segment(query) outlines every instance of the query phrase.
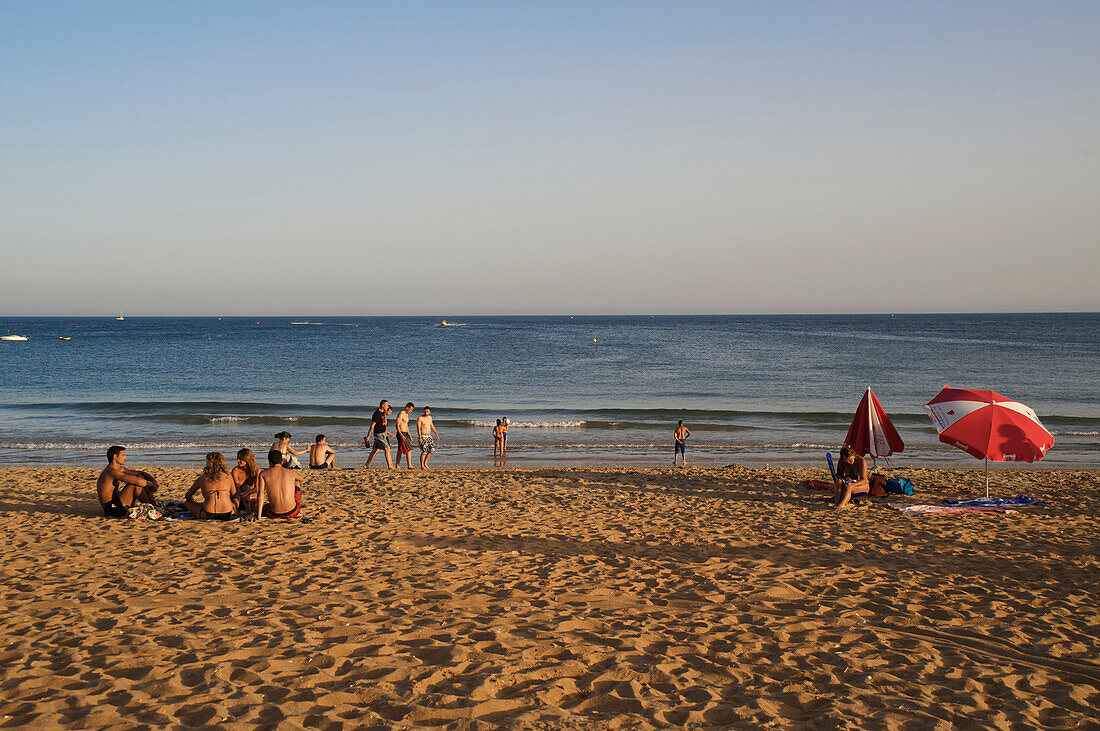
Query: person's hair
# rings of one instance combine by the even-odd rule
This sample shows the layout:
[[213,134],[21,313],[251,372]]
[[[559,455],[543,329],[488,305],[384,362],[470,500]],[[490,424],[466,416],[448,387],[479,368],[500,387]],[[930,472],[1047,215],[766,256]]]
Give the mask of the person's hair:
[[223,473],[227,473],[226,465],[224,457],[220,452],[211,452],[206,455],[206,464],[201,475],[210,480],[215,480]]
[[276,439],[290,439],[291,435],[287,431],[282,431],[275,435]]
[[385,405],[389,403],[387,399],[382,399],[379,404],[379,408],[381,408],[385,406]]
[[854,451],[852,447],[844,444],[840,451],[840,457],[843,459],[848,457],[854,455]]
[[115,458],[118,454],[126,450],[125,446],[116,445],[112,445],[107,451],[107,458],[108,462],[113,462]]
[[318,434],[315,439],[315,443],[319,443],[325,440],[325,435],[322,434]]
[[496,422],[496,425],[499,426],[502,424],[502,420],[498,418]]
[[405,406],[406,409],[410,409],[415,408],[414,403],[410,401]]
[[283,458],[283,453],[276,449],[272,449],[268,451],[268,457],[269,465],[273,466],[282,464]]
[[237,459],[246,463],[244,469],[249,479],[255,478],[260,471],[255,461],[254,453],[249,448],[241,448],[236,455]]
[[683,424],[683,420],[679,420],[678,422],[678,426],[682,426]]

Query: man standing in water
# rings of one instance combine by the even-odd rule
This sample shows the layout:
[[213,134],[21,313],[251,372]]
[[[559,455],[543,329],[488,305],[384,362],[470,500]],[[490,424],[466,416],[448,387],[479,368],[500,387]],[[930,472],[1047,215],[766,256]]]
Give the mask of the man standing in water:
[[435,439],[439,438],[438,432],[436,431],[429,407],[425,407],[422,415],[418,418],[416,423],[418,431],[419,443],[421,452],[420,459],[420,465],[422,469],[428,469],[427,465],[430,457],[435,450]]
[[114,518],[126,518],[130,507],[139,501],[156,506],[157,502],[154,494],[158,487],[157,481],[147,472],[125,469],[126,457],[125,447],[116,445],[110,447],[107,452],[108,465],[100,474],[97,481],[97,492],[105,517]]
[[686,438],[690,437],[691,433],[689,429],[685,427],[682,420],[679,420],[674,435],[674,467],[677,466],[677,458],[682,455],[683,459],[683,466],[686,467]]
[[411,435],[409,431],[409,417],[414,409],[414,403],[408,402],[402,411],[399,412],[395,421],[395,428],[397,443],[396,467],[399,468],[402,455],[405,457],[407,469],[411,469]]
[[364,438],[364,445],[372,450],[364,467],[369,468],[372,461],[378,451],[384,451],[388,469],[394,468],[389,441],[390,434],[387,430],[387,421],[386,416],[390,412],[388,400],[383,399],[380,403],[379,408],[372,414],[372,422],[368,433]]

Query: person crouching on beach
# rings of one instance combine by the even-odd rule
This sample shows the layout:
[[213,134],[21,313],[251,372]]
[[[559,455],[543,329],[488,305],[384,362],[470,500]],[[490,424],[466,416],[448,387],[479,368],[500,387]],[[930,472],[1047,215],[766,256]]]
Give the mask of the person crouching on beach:
[[284,467],[296,469],[300,469],[300,465],[296,457],[306,453],[307,450],[296,450],[290,446],[289,442],[292,435],[284,430],[275,435],[276,440],[270,449],[278,450],[282,456],[282,463]]
[[690,430],[684,426],[683,421],[679,419],[678,425],[674,433],[674,467],[677,467],[677,458],[682,455],[683,459],[683,466],[686,467],[686,440],[691,434]]
[[108,465],[100,474],[97,480],[97,494],[106,518],[126,518],[129,514],[129,509],[137,502],[143,502],[157,507],[155,495],[159,483],[147,472],[125,469],[126,455],[125,447],[114,445],[107,450]]
[[837,467],[837,477],[834,490],[834,505],[838,510],[847,507],[854,496],[867,495],[870,490],[867,465],[863,457],[855,454],[854,450],[849,446],[845,445],[840,452],[840,457]]
[[316,436],[315,444],[310,449],[309,466],[310,470],[335,469],[335,450],[327,444],[325,435],[321,434]]
[[258,498],[260,509],[260,515],[264,518],[287,519],[299,517],[301,508],[301,475],[283,467],[281,463],[281,455],[277,450],[271,449],[268,454],[269,468],[261,472],[258,479]]
[[231,474],[237,489],[238,509],[242,512],[255,513],[257,509],[256,504],[257,500],[256,495],[258,487],[258,477],[260,470],[255,460],[254,454],[250,449],[242,448],[236,454],[237,465],[232,469]]
[[[233,519],[238,505],[236,486],[233,478],[226,468],[224,456],[219,451],[206,454],[206,465],[199,477],[193,484],[184,499],[184,503],[189,511],[198,519],[227,521]],[[196,493],[201,491],[204,501],[200,503],[193,499]]]

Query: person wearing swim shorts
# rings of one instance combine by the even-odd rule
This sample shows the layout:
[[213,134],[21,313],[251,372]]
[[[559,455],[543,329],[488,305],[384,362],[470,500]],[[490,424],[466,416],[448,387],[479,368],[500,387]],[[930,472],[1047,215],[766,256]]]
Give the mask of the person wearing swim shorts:
[[315,444],[310,447],[309,469],[313,470],[330,469],[335,469],[335,450],[327,444],[325,435],[321,434],[316,436]]
[[428,461],[435,450],[435,441],[439,436],[431,416],[431,408],[425,407],[422,415],[418,418],[416,423],[418,431],[419,444],[421,452],[420,459],[420,465],[422,469],[428,469]]
[[409,431],[409,416],[415,408],[413,402],[408,402],[404,408],[398,414],[395,421],[395,429],[397,441],[397,446],[396,467],[400,469],[400,461],[403,454],[405,456],[407,469],[411,469],[411,435]]
[[258,497],[260,508],[259,515],[263,518],[287,519],[300,517],[301,507],[301,487],[302,479],[299,474],[282,466],[280,453],[273,449],[268,453],[269,468],[261,472],[259,478]]
[[380,451],[384,452],[388,468],[394,469],[389,440],[390,434],[387,430],[387,415],[392,411],[387,400],[383,399],[380,403],[379,408],[372,414],[372,422],[364,441],[365,446],[371,449],[365,467],[369,468],[374,457]]
[[683,466],[686,466],[686,440],[691,434],[690,430],[683,425],[683,421],[680,420],[674,434],[674,467],[677,466],[678,457],[682,455],[683,459]]
[[125,465],[127,457],[125,447],[114,445],[107,450],[108,465],[100,474],[97,480],[97,495],[106,518],[126,518],[129,514],[129,508],[139,501],[158,506],[155,493],[159,486],[157,481],[148,472],[126,469]]

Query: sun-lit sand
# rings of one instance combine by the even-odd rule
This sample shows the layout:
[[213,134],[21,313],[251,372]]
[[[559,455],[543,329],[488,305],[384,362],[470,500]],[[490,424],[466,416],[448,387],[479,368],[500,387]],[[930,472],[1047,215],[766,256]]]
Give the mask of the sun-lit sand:
[[[113,728],[139,725],[344,728],[373,727],[691,728],[778,726],[820,728],[1097,727],[1100,702],[1100,472],[994,471],[994,494],[1041,497],[1051,504],[1012,515],[908,515],[871,503],[838,514],[799,482],[822,471],[731,467],[711,469],[577,469],[306,472],[304,522],[231,523],[112,521],[101,519],[92,484],[99,467],[2,469],[0,726]],[[981,470],[907,470],[919,490],[909,503],[980,494]],[[179,499],[198,469],[148,468],[163,479],[162,497]]]

